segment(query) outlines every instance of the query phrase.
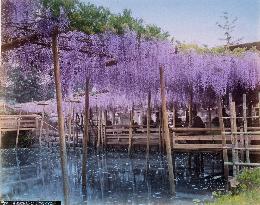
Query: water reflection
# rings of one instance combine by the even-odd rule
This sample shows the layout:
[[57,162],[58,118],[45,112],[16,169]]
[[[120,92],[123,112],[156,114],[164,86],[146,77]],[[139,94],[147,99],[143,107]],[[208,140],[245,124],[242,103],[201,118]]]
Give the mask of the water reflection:
[[[215,155],[205,153],[192,155],[183,153],[175,154],[175,170],[177,195],[174,199],[169,196],[169,185],[167,175],[167,166],[165,158],[159,154],[152,154],[149,159],[149,163],[146,167],[145,153],[134,153],[131,159],[129,159],[126,152],[109,152],[101,154],[96,154],[90,150],[87,166],[88,174],[88,185],[86,189],[82,189],[81,182],[82,150],[78,149],[68,153],[68,164],[71,204],[173,204],[192,204],[193,199],[205,200],[211,198],[211,191],[220,190],[224,188],[224,183],[221,174],[222,170],[221,163]],[[1,150],[2,160],[1,175],[2,173],[1,190],[3,199],[8,200],[63,200],[62,182],[58,148],[52,148],[48,149],[16,149]]]

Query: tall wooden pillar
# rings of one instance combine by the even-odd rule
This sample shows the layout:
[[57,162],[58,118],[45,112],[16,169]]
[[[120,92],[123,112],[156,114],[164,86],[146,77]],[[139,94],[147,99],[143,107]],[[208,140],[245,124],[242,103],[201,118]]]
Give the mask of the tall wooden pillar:
[[165,138],[167,157],[168,167],[169,177],[170,187],[170,191],[172,195],[175,195],[175,187],[174,176],[172,158],[172,154],[170,138],[170,134],[168,124],[168,116],[166,104],[165,84],[163,67],[161,65],[159,69],[160,71],[160,86],[161,94],[162,112],[163,123],[165,134]]
[[218,100],[218,113],[220,129],[221,134],[222,138],[223,153],[224,169],[224,175],[226,179],[228,179],[229,173],[229,168],[227,164],[224,163],[228,163],[228,154],[226,146],[226,135],[224,134],[225,130],[224,125],[222,109],[223,108],[222,103],[222,101],[220,97]]
[[52,36],[52,47],[54,66],[54,75],[55,79],[56,95],[57,105],[58,121],[59,133],[60,145],[60,149],[61,165],[62,169],[63,183],[64,201],[65,205],[69,205],[69,183],[68,179],[67,162],[67,155],[66,148],[65,135],[64,122],[64,118],[62,108],[62,95],[61,78],[59,60],[58,36],[58,29],[54,29]]
[[68,143],[68,147],[70,147],[70,143],[72,134],[72,111],[73,113],[72,108],[73,104],[72,106],[72,101],[69,101],[69,117],[68,122],[69,120],[68,124],[69,122],[68,126],[69,130]]
[[21,109],[19,112],[19,117],[17,119],[17,129],[16,142],[16,149],[18,146],[18,142],[19,138],[20,128],[21,114]]
[[134,104],[130,112],[130,116],[129,129],[129,141],[128,152],[128,156],[131,156],[132,143],[133,133],[133,122],[134,108]]
[[190,98],[188,104],[188,121],[189,119],[188,123],[188,127],[192,127],[192,117],[193,119],[192,112],[192,105],[193,101],[192,97],[192,93],[190,93]]
[[90,78],[86,77],[85,88],[85,104],[84,121],[84,125],[83,142],[83,148],[82,165],[82,187],[85,188],[87,184],[87,154],[88,150],[89,132],[89,91],[90,93],[89,84],[89,79]]
[[151,131],[150,127],[151,117],[151,93],[149,90],[148,94],[148,98],[147,111],[147,142],[146,155],[147,160],[149,157],[150,145]]
[[161,154],[162,150],[162,122],[161,124],[162,120],[161,113],[161,109],[160,107],[158,113],[159,111],[159,129],[158,127],[159,131],[159,151]]
[[[0,150],[2,147],[2,131],[0,126]],[[1,161],[1,157],[0,155],[0,159]]]
[[102,114],[101,111],[101,107],[98,111],[98,121],[97,119],[98,123],[98,134],[97,147],[98,152],[100,148],[101,138],[101,118]]
[[249,141],[247,133],[248,129],[247,116],[247,109],[246,94],[243,94],[243,119],[244,135],[243,133],[244,139],[242,140],[244,140],[246,151],[245,149],[246,157],[246,162],[249,163],[250,163],[249,151],[248,147],[249,145]]
[[232,154],[233,172],[233,176],[236,176],[238,170],[236,169],[238,168],[236,164],[238,161],[238,152],[237,147],[238,149],[237,138],[237,134],[236,115],[236,110],[235,101],[234,103],[232,99],[232,95],[230,92],[229,97],[230,114],[231,128],[231,134],[232,150]]
[[[176,119],[175,121],[176,114],[176,110],[174,104],[173,104],[172,108],[173,116],[172,125],[174,130],[176,127]],[[175,142],[176,136],[175,132],[173,129],[172,139],[172,143],[173,147],[172,148],[174,149]]]
[[107,144],[106,133],[107,119],[107,110],[105,110],[104,113],[104,125],[103,129],[104,137],[103,135],[104,139],[104,143],[105,149]]

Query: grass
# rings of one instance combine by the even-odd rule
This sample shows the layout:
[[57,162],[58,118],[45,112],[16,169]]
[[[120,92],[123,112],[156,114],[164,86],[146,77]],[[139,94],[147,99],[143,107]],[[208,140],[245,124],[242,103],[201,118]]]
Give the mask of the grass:
[[213,202],[212,203],[208,203],[208,205],[260,205],[260,190],[258,187],[258,189],[247,191],[235,195],[227,194],[229,195],[224,195],[218,198]]
[[257,169],[246,169],[241,173],[238,175],[237,180],[239,184],[236,188],[227,194],[219,196],[217,196],[214,202],[208,203],[206,204],[209,205],[260,205],[260,168],[255,168]]

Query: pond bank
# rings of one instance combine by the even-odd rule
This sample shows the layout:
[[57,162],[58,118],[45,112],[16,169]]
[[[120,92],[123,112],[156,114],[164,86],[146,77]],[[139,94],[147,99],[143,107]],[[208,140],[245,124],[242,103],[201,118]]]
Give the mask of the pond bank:
[[217,198],[214,202],[210,203],[207,204],[210,205],[238,205],[236,204],[243,205],[260,205],[260,168],[257,168],[253,169],[246,169],[240,173],[236,179],[238,184],[237,187],[230,191],[228,194],[224,195],[217,196]]

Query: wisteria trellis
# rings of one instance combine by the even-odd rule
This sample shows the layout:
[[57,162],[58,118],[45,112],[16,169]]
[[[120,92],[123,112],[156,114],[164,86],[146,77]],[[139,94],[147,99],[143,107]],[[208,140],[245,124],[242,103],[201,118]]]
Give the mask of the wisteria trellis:
[[[41,71],[43,76],[52,74],[52,58],[51,49],[46,45],[50,44],[50,40],[49,36],[53,26],[58,25],[61,30],[65,31],[59,35],[60,57],[62,75],[63,95],[70,96],[80,89],[84,89],[84,84],[86,77],[90,78],[91,87],[100,90],[108,89],[109,94],[98,96],[98,104],[103,107],[112,106],[130,106],[134,103],[139,104],[146,101],[148,91],[150,91],[154,102],[159,104],[158,97],[160,85],[159,80],[159,66],[162,65],[165,70],[167,94],[169,103],[174,101],[184,103],[188,101],[190,95],[192,94],[194,102],[200,102],[202,94],[210,87],[218,97],[226,94],[227,89],[231,89],[239,83],[248,88],[253,88],[259,83],[260,59],[259,53],[251,51],[245,52],[240,55],[229,54],[199,53],[192,50],[188,52],[176,52],[175,47],[170,41],[164,40],[142,38],[133,31],[128,30],[122,35],[118,35],[110,31],[100,34],[87,35],[84,33],[76,31],[66,31],[69,22],[66,20],[66,16],[61,12],[61,16],[54,21],[49,11],[42,12],[37,1],[27,0],[22,3],[16,0],[12,0],[13,4],[9,18],[5,19],[5,31],[4,36],[19,36],[22,34],[16,29],[18,25],[29,24],[27,33],[33,32],[41,35],[41,43],[28,44],[12,50],[5,55],[5,63],[12,64],[16,64],[23,69],[24,73],[29,72],[32,65],[36,65]],[[116,59],[117,64],[107,67],[106,62],[108,58]],[[22,13],[16,11],[18,6],[28,12]],[[35,24],[35,16],[39,17]],[[45,15],[45,19],[40,17]],[[6,25],[16,25],[12,27]]]

